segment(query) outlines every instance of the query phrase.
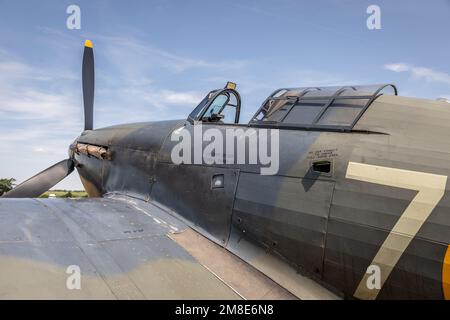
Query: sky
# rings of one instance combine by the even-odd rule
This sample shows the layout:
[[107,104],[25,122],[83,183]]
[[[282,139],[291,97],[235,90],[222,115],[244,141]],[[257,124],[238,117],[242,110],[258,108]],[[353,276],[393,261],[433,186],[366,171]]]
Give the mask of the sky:
[[[68,156],[68,147],[83,130],[83,111],[81,85],[81,67],[84,39],[93,40],[96,69],[94,127],[98,128],[122,123],[185,118],[209,91],[223,87],[227,81],[237,82],[242,98],[241,122],[245,123],[269,94],[279,87],[291,87],[386,83],[395,83],[401,95],[433,99],[450,96],[450,0],[418,1],[333,0],[323,1],[262,0],[193,1],[128,1],[0,0],[0,178],[14,178],[20,182]],[[81,28],[70,30],[65,23],[69,16],[66,12],[68,5],[79,5],[81,12]],[[366,23],[370,15],[366,11],[369,5],[379,5],[381,29],[369,30]],[[73,174],[54,188],[83,189],[78,176]]]

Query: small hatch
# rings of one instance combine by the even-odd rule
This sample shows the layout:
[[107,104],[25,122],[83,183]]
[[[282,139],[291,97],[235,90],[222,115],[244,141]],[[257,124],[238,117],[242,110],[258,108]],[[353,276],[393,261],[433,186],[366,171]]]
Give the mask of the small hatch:
[[331,162],[329,161],[317,161],[312,164],[312,169],[314,172],[323,173],[330,173],[331,171]]

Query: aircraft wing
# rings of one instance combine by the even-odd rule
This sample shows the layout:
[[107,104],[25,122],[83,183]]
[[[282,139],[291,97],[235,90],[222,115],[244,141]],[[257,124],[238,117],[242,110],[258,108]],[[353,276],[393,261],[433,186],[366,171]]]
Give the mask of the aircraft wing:
[[275,299],[279,298],[290,299],[295,297],[245,262],[191,229],[176,217],[154,204],[124,196],[112,196],[105,198],[69,199],[0,199],[0,299],[242,299]]

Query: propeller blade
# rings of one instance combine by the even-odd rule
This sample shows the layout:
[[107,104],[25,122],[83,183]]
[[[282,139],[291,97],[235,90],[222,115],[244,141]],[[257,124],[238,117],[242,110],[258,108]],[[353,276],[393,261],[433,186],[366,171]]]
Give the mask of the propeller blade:
[[91,40],[86,40],[85,43],[83,59],[82,68],[82,83],[83,93],[84,111],[85,123],[84,130],[93,130],[93,114],[94,94],[95,80],[94,63],[93,46]]
[[3,195],[2,198],[31,198],[38,197],[42,194],[47,191],[71,173],[74,169],[74,162],[70,159],[66,159],[48,168],[15,187],[15,188],[8,192]]

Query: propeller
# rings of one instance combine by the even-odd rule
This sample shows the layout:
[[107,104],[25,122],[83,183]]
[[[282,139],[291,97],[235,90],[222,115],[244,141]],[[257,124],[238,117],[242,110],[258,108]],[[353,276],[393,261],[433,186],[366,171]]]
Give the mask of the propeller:
[[38,197],[45,192],[62,180],[71,173],[74,169],[74,162],[70,159],[65,159],[30,178],[2,196],[2,198],[31,198]]
[[[20,184],[13,189],[3,195],[2,198],[29,198],[38,197],[58,183],[73,172],[75,165],[73,158],[69,158],[61,161],[44,170]],[[82,85],[83,91],[84,113],[85,122],[84,126],[84,130],[93,130],[93,117],[94,87],[95,78],[94,69],[94,65],[93,46],[90,40],[85,40],[82,69]]]
[[95,78],[94,63],[93,46],[91,40],[86,40],[84,49],[82,69],[82,81],[83,95],[84,109],[85,123],[84,130],[93,130],[93,114],[94,94]]

